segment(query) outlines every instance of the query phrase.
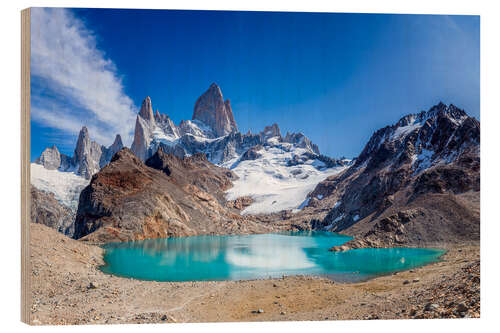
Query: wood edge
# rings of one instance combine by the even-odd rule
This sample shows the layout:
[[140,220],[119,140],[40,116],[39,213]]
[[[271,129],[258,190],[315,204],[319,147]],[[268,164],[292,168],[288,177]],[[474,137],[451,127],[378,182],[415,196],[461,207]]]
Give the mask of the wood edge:
[[30,84],[31,28],[30,21],[31,10],[28,8],[21,11],[21,321],[27,324],[31,325],[32,323],[30,314],[31,310],[31,286],[30,241],[30,149]]

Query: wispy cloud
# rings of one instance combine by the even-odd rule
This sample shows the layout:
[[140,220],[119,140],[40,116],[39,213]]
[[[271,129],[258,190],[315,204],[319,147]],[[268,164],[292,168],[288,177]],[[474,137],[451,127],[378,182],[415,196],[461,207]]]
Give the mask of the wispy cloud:
[[127,146],[131,144],[137,108],[131,99],[125,94],[121,79],[113,62],[97,47],[94,33],[78,18],[70,10],[57,8],[33,8],[32,12],[31,45],[31,67],[32,81],[39,86],[32,91],[32,119],[44,126],[52,127],[74,137],[83,125],[87,126],[92,138],[105,145],[111,144],[116,134],[121,134]]

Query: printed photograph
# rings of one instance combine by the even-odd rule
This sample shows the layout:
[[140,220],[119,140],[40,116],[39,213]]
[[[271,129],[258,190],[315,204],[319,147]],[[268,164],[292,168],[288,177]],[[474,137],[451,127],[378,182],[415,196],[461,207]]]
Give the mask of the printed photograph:
[[480,318],[480,16],[468,15],[437,15],[129,9],[31,8],[29,12],[30,161],[30,208],[28,322],[34,325],[282,321],[315,321],[387,319]]

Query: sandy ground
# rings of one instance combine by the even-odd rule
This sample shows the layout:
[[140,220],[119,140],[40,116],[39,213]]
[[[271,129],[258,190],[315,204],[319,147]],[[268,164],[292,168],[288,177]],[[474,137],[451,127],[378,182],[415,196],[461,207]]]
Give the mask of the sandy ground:
[[208,282],[154,282],[115,277],[100,272],[98,268],[102,263],[102,248],[70,239],[45,226],[32,223],[31,228],[32,289],[31,324],[86,324],[176,322],[254,321],[307,320],[430,318],[457,317],[479,317],[479,245],[447,246],[448,250],[440,262],[416,269],[353,284],[337,283],[325,278],[315,277],[287,277],[280,279]]

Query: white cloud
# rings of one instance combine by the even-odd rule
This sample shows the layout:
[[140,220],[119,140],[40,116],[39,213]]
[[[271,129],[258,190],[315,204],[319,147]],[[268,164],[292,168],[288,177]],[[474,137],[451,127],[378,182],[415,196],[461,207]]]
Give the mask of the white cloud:
[[131,144],[137,109],[132,100],[125,94],[121,80],[112,61],[106,58],[104,53],[97,48],[95,37],[85,24],[68,10],[59,8],[33,8],[31,12],[31,75],[42,83],[44,92],[49,90],[52,94],[43,93],[32,97],[32,119],[43,125],[55,128],[74,136],[84,124],[89,128],[90,136],[101,144],[110,145],[116,134],[120,134],[127,146]]
[[77,140],[73,140],[78,134],[84,124],[88,128],[91,138],[99,143],[108,145],[110,140],[114,140],[114,134],[112,135],[103,130],[101,126],[83,121],[71,115],[71,110],[65,109],[59,106],[57,109],[50,109],[34,107],[31,108],[32,115],[32,119],[41,123],[46,126],[59,129],[68,133],[71,140],[72,149]]

